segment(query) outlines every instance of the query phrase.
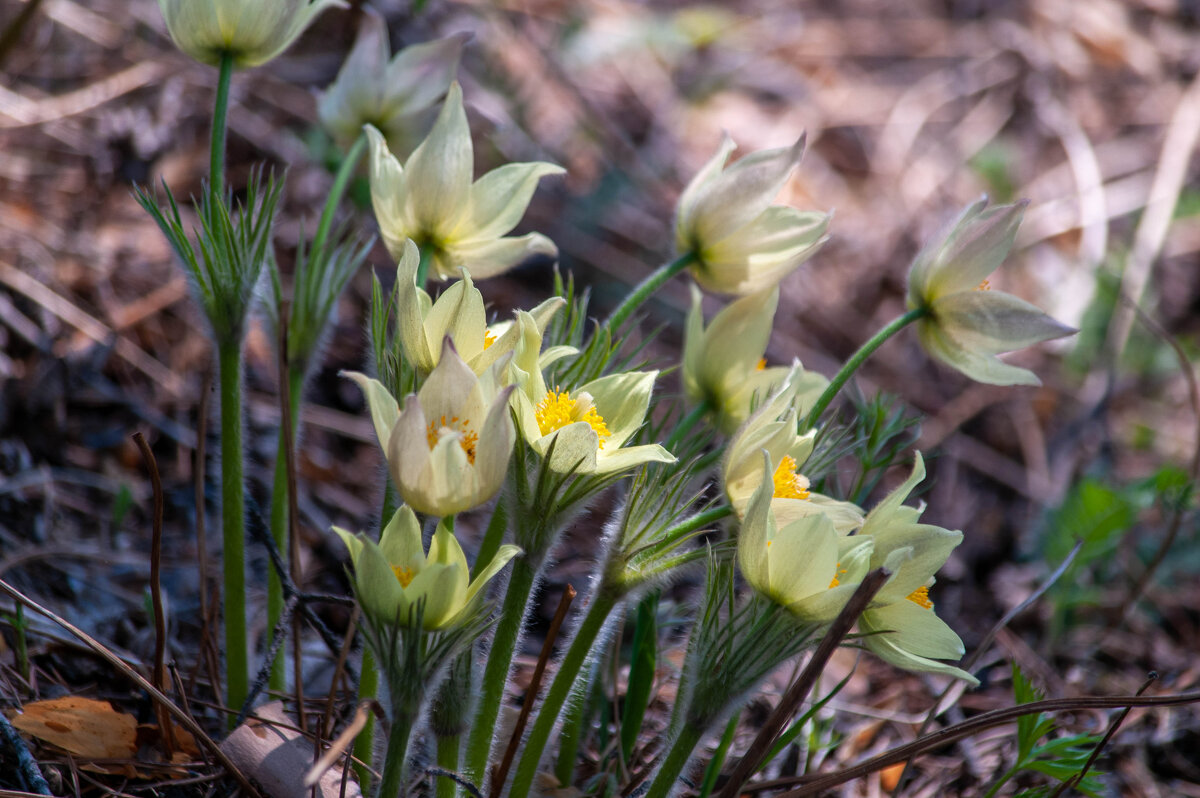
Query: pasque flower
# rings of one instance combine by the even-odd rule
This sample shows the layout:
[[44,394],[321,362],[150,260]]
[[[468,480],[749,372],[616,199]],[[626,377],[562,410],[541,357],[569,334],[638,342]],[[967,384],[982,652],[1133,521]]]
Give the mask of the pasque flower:
[[389,150],[383,135],[371,125],[366,127],[371,149],[370,183],[372,202],[383,239],[394,259],[402,257],[406,239],[411,239],[431,253],[430,275],[443,280],[457,275],[459,267],[467,267],[476,278],[491,277],[514,266],[534,254],[557,256],[557,247],[538,232],[519,237],[504,236],[519,222],[541,177],[565,172],[561,167],[543,162],[505,164],[472,182],[473,149],[459,85],[452,82],[446,100],[430,133],[402,166]]
[[496,373],[507,365],[503,361],[479,376],[459,357],[450,338],[445,338],[439,362],[417,394],[409,394],[401,412],[396,401],[381,383],[360,373],[347,373],[365,392],[379,441],[384,448],[390,473],[405,503],[421,513],[443,517],[470,509],[490,499],[502,485],[516,436],[507,406],[512,389],[499,387]]
[[790,147],[753,152],[726,169],[726,160],[736,146],[727,134],[713,158],[699,171],[680,196],[676,210],[675,243],[679,255],[692,254],[695,260],[691,268],[694,278],[708,291],[742,295],[771,288],[815,253],[826,237],[829,215],[817,212],[803,212],[788,206],[771,204],[803,155],[804,137]]
[[404,623],[419,604],[422,608],[422,627],[428,631],[450,627],[469,608],[480,591],[522,549],[510,544],[502,545],[474,579],[470,579],[470,569],[461,546],[445,521],[439,523],[426,554],[423,547],[420,525],[412,509],[401,505],[384,529],[378,544],[362,534],[355,535],[344,529],[334,527],[350,552],[354,575],[355,592],[364,611],[379,623]]
[[[488,326],[482,294],[474,285],[467,269],[461,269],[462,279],[450,285],[435,301],[421,288],[416,285],[419,257],[416,244],[407,240],[397,270],[397,331],[405,357],[426,375],[438,364],[445,337],[450,336],[459,355],[476,374],[481,374],[501,358],[513,351],[520,337],[518,326],[510,321]],[[543,331],[554,315],[566,303],[562,297],[551,297],[529,312],[539,331]]]
[[381,15],[365,8],[357,38],[334,82],[318,99],[318,113],[323,124],[340,143],[347,145],[360,135],[363,125],[370,124],[381,131],[392,151],[409,152],[432,120],[432,110],[439,98],[444,96],[456,73],[463,46],[470,34],[458,34],[428,42],[412,45],[391,56],[386,23]]
[[916,256],[908,276],[907,304],[910,310],[921,309],[926,313],[917,323],[917,334],[928,354],[977,381],[996,385],[1041,384],[1034,372],[1001,362],[996,355],[1076,332],[1030,304],[1009,294],[989,289],[986,279],[1000,264],[1011,248],[1026,202],[987,208],[986,196],[965,209],[946,234],[934,240]]
[[959,660],[965,651],[957,634],[936,615],[929,593],[935,574],[963,538],[963,533],[920,522],[923,508],[903,505],[911,490],[926,476],[922,456],[918,453],[908,479],[868,513],[860,534],[874,540],[870,567],[887,567],[893,574],[859,620],[865,646],[889,663],[911,671],[937,672],[978,683],[969,673],[939,660]]
[[257,66],[273,59],[289,46],[323,9],[334,6],[345,7],[344,0],[224,0],[158,0],[171,37],[178,48],[191,57],[205,64],[218,65],[225,54],[230,54],[235,67]]
[[813,450],[816,430],[797,435],[797,398],[805,389],[805,372],[796,364],[778,388],[737,432],[730,441],[722,471],[725,492],[738,517],[744,517],[752,498],[763,484],[762,453],[766,452],[775,467],[769,478],[772,510],[776,522],[783,526],[807,516],[825,515],[839,535],[848,535],[863,524],[863,512],[856,504],[831,498],[810,489],[809,480],[800,472]]
[[675,462],[675,457],[658,444],[623,446],[644,422],[657,371],[619,373],[608,375],[578,386],[547,386],[541,370],[552,360],[570,352],[568,347],[541,353],[542,335],[532,314],[519,310],[517,324],[522,334],[508,371],[516,389],[511,404],[523,438],[542,456],[550,455],[550,469],[563,473],[599,474],[625,470],[649,462]]
[[780,524],[773,509],[773,476],[775,467],[768,452],[761,450],[758,459],[760,481],[751,498],[738,533],[738,562],[745,579],[757,592],[783,606],[804,620],[821,622],[832,620],[844,606],[857,585],[868,572],[873,542],[869,537],[839,535],[829,517],[823,513],[803,515],[786,524]]
[[746,420],[756,400],[761,401],[792,374],[793,401],[799,414],[805,414],[828,384],[828,380],[819,374],[794,367],[765,367],[765,356],[780,292],[774,287],[737,299],[717,313],[708,326],[704,325],[701,292],[693,287],[691,310],[687,318],[682,365],[682,379],[685,392],[692,401],[707,402],[716,414],[718,426],[726,433],[731,433]]

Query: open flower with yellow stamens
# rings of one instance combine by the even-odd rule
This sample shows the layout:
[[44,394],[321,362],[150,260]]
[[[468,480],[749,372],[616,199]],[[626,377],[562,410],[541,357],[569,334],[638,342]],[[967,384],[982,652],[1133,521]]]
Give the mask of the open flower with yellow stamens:
[[402,412],[383,384],[356,372],[345,374],[363,388],[392,477],[405,503],[420,512],[443,518],[469,509],[489,500],[502,485],[516,436],[507,406],[512,387],[500,388],[495,373],[507,364],[502,361],[478,377],[457,353],[449,336],[443,342],[441,358],[418,393],[407,396]]
[[472,182],[474,164],[472,143],[459,84],[452,82],[445,103],[430,133],[402,166],[389,150],[383,135],[372,126],[366,126],[371,153],[370,185],[373,206],[383,239],[393,258],[401,258],[408,238],[432,253],[430,276],[444,280],[457,276],[459,267],[468,267],[477,279],[496,276],[535,254],[557,256],[557,247],[538,232],[519,237],[504,236],[519,222],[541,177],[564,173],[561,167],[545,162],[513,163],[497,168]]
[[839,535],[848,535],[863,524],[863,512],[853,503],[837,500],[811,490],[808,480],[799,470],[812,454],[816,431],[811,430],[803,435],[797,435],[797,394],[805,388],[804,373],[797,364],[790,372],[782,384],[738,431],[730,441],[723,468],[723,480],[727,496],[739,517],[744,516],[750,501],[762,482],[761,452],[765,450],[776,466],[771,475],[772,507],[779,524],[785,525],[803,517],[819,515],[827,516]]
[[977,684],[977,680],[964,671],[939,660],[960,660],[965,650],[957,634],[936,615],[929,593],[936,571],[942,567],[952,551],[962,540],[962,533],[919,522],[923,509],[903,505],[911,490],[926,476],[922,456],[917,453],[912,472],[907,480],[868,513],[860,533],[875,541],[870,567],[886,566],[893,574],[858,622],[866,647],[888,662],[907,670],[942,673]]
[[786,608],[804,620],[821,622],[830,621],[838,614],[869,569],[873,542],[869,537],[840,535],[829,516],[822,513],[803,515],[786,524],[780,522],[775,511],[772,475],[777,472],[769,453],[761,449],[757,457],[759,474],[758,486],[751,497],[738,533],[738,564],[746,580],[757,592]]
[[728,435],[746,421],[755,402],[763,400],[790,375],[794,382],[794,401],[798,415],[805,415],[828,385],[828,380],[819,374],[792,367],[766,367],[765,356],[779,299],[779,289],[773,288],[740,298],[719,311],[706,328],[704,324],[701,292],[693,286],[692,307],[687,319],[682,364],[682,379],[685,392],[692,401],[707,403],[716,415],[718,426]]
[[[486,323],[486,313],[482,294],[475,286],[467,269],[461,269],[462,279],[453,283],[434,301],[416,282],[419,260],[418,249],[412,241],[407,240],[397,268],[397,332],[405,356],[423,374],[430,373],[439,361],[444,339],[449,335],[459,355],[476,374],[482,374],[492,365],[513,350],[520,337],[518,327],[511,322],[503,322],[489,327]],[[566,304],[562,297],[551,297],[529,312],[541,332],[557,312]]]
[[829,215],[817,212],[802,212],[788,206],[771,204],[800,160],[804,149],[804,136],[792,146],[750,153],[726,169],[726,161],[736,145],[727,134],[713,158],[700,170],[678,198],[675,227],[676,249],[680,255],[693,254],[692,275],[705,289],[720,293],[744,295],[773,287],[816,252],[826,239]]
[[948,231],[925,247],[915,258],[908,276],[907,304],[910,310],[923,309],[926,313],[917,323],[917,334],[924,349],[932,356],[978,382],[999,385],[1041,385],[1034,372],[1001,362],[995,355],[1077,332],[1025,301],[1004,292],[991,290],[986,280],[1010,251],[1026,202],[988,208],[986,196],[965,209]]
[[502,545],[487,565],[472,579],[465,554],[446,522],[439,523],[426,554],[423,548],[420,526],[412,508],[401,505],[383,531],[378,544],[366,536],[334,527],[351,554],[355,593],[365,613],[379,624],[406,624],[408,613],[421,604],[423,629],[436,630],[453,625],[470,607],[482,589],[521,549],[514,545]]
[[675,457],[657,443],[625,447],[626,442],[644,423],[657,371],[620,373],[602,377],[580,386],[546,386],[542,371],[548,360],[569,352],[561,347],[541,354],[542,334],[531,314],[519,310],[517,324],[522,336],[508,371],[516,388],[512,403],[521,435],[540,456],[551,454],[549,466],[558,473],[600,474],[626,470],[648,462],[675,462]]

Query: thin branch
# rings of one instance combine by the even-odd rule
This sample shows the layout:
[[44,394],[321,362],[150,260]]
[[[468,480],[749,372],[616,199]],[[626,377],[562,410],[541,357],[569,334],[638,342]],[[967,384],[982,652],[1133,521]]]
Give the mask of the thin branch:
[[971,736],[981,731],[1013,722],[1023,716],[1036,713],[1136,707],[1169,707],[1200,703],[1200,691],[1166,696],[1142,697],[1135,695],[1100,697],[1050,699],[987,712],[956,725],[939,730],[905,745],[900,746],[859,764],[833,773],[821,775],[807,775],[788,780],[775,780],[773,787],[784,786],[788,783],[801,785],[798,789],[781,794],[778,798],[802,798],[819,794],[837,786],[906,760],[912,757]]
[[572,602],[577,594],[573,586],[568,584],[563,593],[555,615],[547,632],[541,652],[512,735],[499,766],[493,776],[489,798],[499,798],[506,780],[534,703],[538,695],[542,679],[560,629]]
[[864,578],[828,630],[799,677],[789,688],[760,730],[758,734],[718,794],[716,798],[736,798],[742,785],[758,770],[762,760],[771,749],[790,719],[812,689],[831,657],[875,595],[883,586],[892,573],[885,568],[877,568]]
[[[155,636],[153,678],[155,685],[165,693],[168,689],[165,667],[165,655],[167,631],[161,592],[161,571],[164,500],[161,476],[153,453],[143,434],[139,431],[132,436],[142,455],[151,480],[153,497],[152,539],[150,573],[150,586]],[[172,725],[164,709],[160,705],[157,712],[166,755],[169,760],[177,747]]]

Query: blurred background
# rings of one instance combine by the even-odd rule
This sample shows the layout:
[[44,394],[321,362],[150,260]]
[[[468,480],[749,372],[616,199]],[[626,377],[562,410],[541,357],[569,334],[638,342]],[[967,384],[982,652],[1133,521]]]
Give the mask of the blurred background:
[[[811,2],[427,2],[421,7],[378,1],[396,47],[462,31],[471,33],[460,70],[480,171],[508,161],[552,160],[569,174],[543,181],[518,232],[539,230],[559,244],[561,269],[593,292],[593,314],[603,317],[633,284],[671,256],[673,201],[727,130],[743,153],[808,137],[808,152],[781,199],[802,209],[835,211],[829,244],[784,283],[769,360],[783,364],[795,357],[827,376],[878,328],[903,311],[905,271],[918,247],[978,195],[1031,201],[1014,250],[991,284],[1033,302],[1081,334],[1012,356],[1043,379],[1041,389],[977,385],[925,357],[910,333],[890,341],[859,373],[862,394],[885,391],[919,423],[910,438],[930,461],[927,520],[967,535],[938,581],[938,609],[973,651],[992,625],[1042,583],[1080,539],[1085,544],[1056,586],[996,639],[982,689],[965,694],[949,718],[1012,703],[1006,660],[1015,660],[1051,697],[1134,692],[1154,669],[1164,690],[1186,691],[1200,680],[1200,548],[1195,514],[1182,505],[1197,472],[1198,399],[1190,376],[1200,349],[1200,185],[1194,153],[1200,128],[1200,6],[1192,0],[955,0]],[[0,318],[0,574],[133,656],[144,656],[152,637],[145,613],[149,489],[131,433],[150,437],[167,482],[168,591],[177,658],[191,662],[201,633],[193,478],[198,422],[212,364],[205,322],[161,233],[134,200],[131,186],[168,184],[179,199],[200,192],[216,73],[174,50],[154,0],[0,0]],[[325,12],[289,52],[262,68],[235,73],[229,120],[229,184],[237,191],[260,161],[287,175],[276,253],[286,275],[303,231],[312,232],[341,153],[317,120],[315,96],[334,79],[362,17],[359,5]],[[365,366],[364,314],[371,282],[366,270],[352,281],[303,413],[301,510],[310,587],[343,591],[342,551],[328,527],[370,528],[378,513],[381,460],[359,391],[336,372]],[[1111,795],[1200,795],[1200,718],[1193,709],[1132,713],[1110,747]],[[848,762],[909,739],[930,705],[929,684],[864,658],[841,703],[824,755]],[[249,471],[260,499],[268,493],[279,419],[272,335],[259,323],[248,337]],[[970,794],[1004,757],[1002,729],[925,760],[908,795]],[[553,285],[550,263],[534,263],[479,285],[498,318],[542,299]],[[665,364],[676,363],[688,290],[677,278],[647,308],[642,331],[663,327],[651,350]],[[41,665],[71,686],[100,677],[44,641]],[[581,524],[555,578],[581,580],[595,530]],[[368,233],[374,229],[365,179],[357,181],[344,217]],[[388,286],[395,267],[380,243],[368,261]],[[1064,718],[1067,728],[1103,729],[1100,714]],[[887,773],[853,786],[854,795],[890,788]],[[1122,296],[1139,301],[1150,319],[1139,320]],[[678,392],[677,376],[663,376],[660,391]]]

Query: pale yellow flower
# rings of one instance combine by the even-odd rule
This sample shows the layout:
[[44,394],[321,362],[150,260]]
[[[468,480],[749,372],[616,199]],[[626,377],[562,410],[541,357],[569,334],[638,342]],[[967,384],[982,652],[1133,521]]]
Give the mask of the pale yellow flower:
[[728,435],[745,422],[756,402],[761,401],[792,374],[796,409],[801,416],[808,411],[828,385],[828,380],[818,373],[801,370],[793,374],[794,367],[766,367],[764,357],[770,337],[779,296],[777,287],[738,298],[716,314],[708,326],[704,325],[701,292],[692,287],[692,307],[687,319],[682,364],[682,380],[686,395],[695,402],[707,402],[717,416],[717,425]]
[[675,462],[675,457],[658,444],[631,446],[623,445],[644,423],[657,371],[620,373],[608,375],[579,386],[547,386],[541,370],[553,360],[573,350],[559,347],[541,354],[542,335],[533,316],[519,310],[517,323],[522,335],[509,369],[515,388],[511,404],[522,436],[539,455],[551,455],[549,466],[560,473],[600,474],[626,470],[648,462]]
[[863,511],[853,503],[833,499],[810,489],[809,480],[800,472],[813,450],[816,431],[811,430],[803,435],[797,435],[797,395],[804,387],[803,372],[797,364],[779,388],[730,440],[722,470],[725,492],[738,517],[745,517],[749,504],[763,482],[761,459],[764,450],[775,467],[770,475],[772,512],[776,521],[783,527],[802,518],[819,515],[827,517],[838,534],[846,536],[863,524]]
[[356,42],[334,81],[318,100],[318,112],[322,123],[344,147],[360,136],[364,124],[371,124],[383,133],[391,151],[409,152],[432,121],[432,110],[438,100],[444,96],[456,73],[463,46],[470,34],[458,34],[428,42],[412,45],[391,56],[386,22],[377,12],[365,7]]
[[677,204],[675,231],[676,250],[681,256],[690,253],[697,259],[690,271],[703,288],[720,293],[744,295],[773,287],[817,251],[825,241],[829,215],[817,212],[802,212],[788,206],[771,204],[803,155],[804,137],[791,147],[755,152],[726,168],[726,160],[736,146],[727,134],[713,158],[699,171],[682,193]]
[[459,85],[452,82],[445,103],[430,133],[403,166],[389,150],[383,135],[372,126],[366,126],[371,152],[370,184],[373,206],[384,242],[395,259],[402,257],[407,238],[432,253],[429,276],[444,280],[456,276],[460,267],[467,267],[477,279],[494,276],[537,254],[555,257],[558,249],[548,238],[535,232],[521,237],[504,237],[520,220],[541,177],[564,173],[561,167],[545,162],[515,163],[496,168],[473,182],[473,148]]
[[422,627],[428,631],[451,627],[470,608],[482,588],[522,549],[507,544],[500,547],[487,565],[472,580],[466,557],[459,543],[445,521],[439,523],[427,553],[423,550],[420,526],[411,508],[402,505],[395,513],[383,531],[378,544],[362,534],[355,535],[341,528],[334,527],[350,552],[354,575],[355,594],[365,613],[378,622],[405,624],[419,604],[422,609]]
[[910,310],[923,309],[926,315],[916,323],[920,343],[930,355],[975,380],[986,384],[1009,385],[1015,384],[1040,385],[1034,372],[1002,362],[995,355],[1074,333],[1074,329],[1060,323],[1030,304],[1009,294],[989,289],[986,278],[998,267],[1011,248],[1026,202],[988,208],[986,196],[965,209],[946,234],[935,239],[916,256],[909,273],[907,303]]
[[503,361],[479,377],[457,354],[449,337],[445,339],[440,360],[418,393],[407,396],[402,411],[382,383],[358,373],[347,373],[365,392],[376,431],[385,453],[390,473],[405,503],[420,512],[439,517],[452,515],[482,504],[495,495],[503,482],[516,436],[507,406],[512,387],[500,388],[495,373],[506,365]]
[[775,470],[770,455],[763,451],[759,455],[759,485],[751,498],[738,533],[738,563],[744,577],[757,592],[786,608],[804,620],[826,623],[836,617],[868,571],[873,543],[869,537],[839,535],[829,517],[823,513],[804,515],[786,524],[778,523],[773,507],[772,476]]
[[273,59],[289,46],[323,9],[331,7],[346,7],[342,0],[210,0],[159,0],[160,8],[172,39],[180,50],[201,63],[218,65],[225,53],[231,55],[235,67],[250,67],[260,65]]
[[923,509],[902,504],[910,492],[926,476],[922,456],[917,453],[912,472],[907,480],[868,513],[860,533],[875,541],[870,567],[887,567],[893,574],[858,621],[864,645],[883,659],[905,670],[942,673],[977,684],[977,680],[964,671],[939,660],[959,660],[965,651],[957,634],[936,615],[929,593],[936,573],[962,539],[962,533],[919,522]]
[[[509,321],[490,326],[486,325],[486,313],[482,294],[474,285],[467,269],[461,269],[462,279],[450,285],[435,301],[415,283],[420,258],[416,246],[410,239],[406,244],[397,269],[396,297],[397,301],[397,331],[405,358],[426,375],[438,364],[445,337],[450,336],[459,355],[476,374],[481,374],[503,357],[513,351],[520,337],[518,326]],[[558,310],[566,304],[562,297],[551,297],[530,311],[539,331],[543,331]]]

